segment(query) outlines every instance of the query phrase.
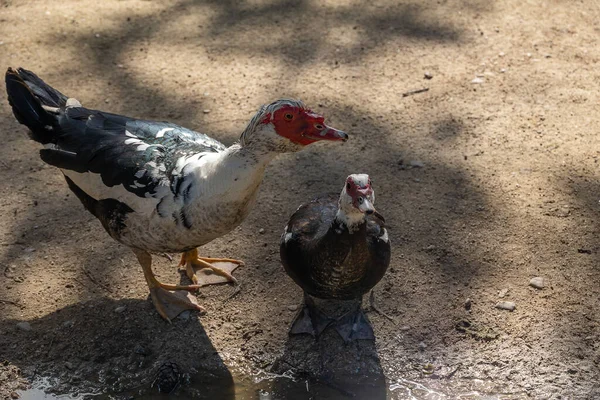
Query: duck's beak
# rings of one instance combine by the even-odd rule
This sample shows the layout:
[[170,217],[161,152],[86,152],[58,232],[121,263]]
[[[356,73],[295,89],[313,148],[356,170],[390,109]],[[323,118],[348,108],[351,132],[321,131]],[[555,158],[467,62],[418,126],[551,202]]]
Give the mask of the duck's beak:
[[345,132],[336,129],[331,127],[325,126],[321,131],[313,130],[306,132],[304,136],[313,140],[320,141],[320,140],[335,141],[347,141],[349,137]]
[[363,213],[370,215],[376,212],[376,210],[373,204],[365,197],[364,196],[363,201],[363,202],[359,204],[358,209]]

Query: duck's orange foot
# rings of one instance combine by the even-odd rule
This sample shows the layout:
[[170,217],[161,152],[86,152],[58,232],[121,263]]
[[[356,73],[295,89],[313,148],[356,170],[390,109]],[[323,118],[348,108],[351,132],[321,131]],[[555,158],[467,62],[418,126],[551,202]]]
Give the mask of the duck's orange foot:
[[198,286],[203,286],[231,282],[237,285],[238,283],[237,279],[231,274],[237,267],[245,265],[243,261],[239,260],[224,258],[209,258],[199,257],[196,249],[183,253],[179,266],[185,266],[187,275],[194,284]]
[[202,312],[206,311],[203,307],[199,305],[195,297],[189,291],[183,290],[177,290],[171,291],[159,286],[150,288],[151,297],[154,305],[160,315],[168,321],[170,321],[182,312],[186,310],[193,310]]

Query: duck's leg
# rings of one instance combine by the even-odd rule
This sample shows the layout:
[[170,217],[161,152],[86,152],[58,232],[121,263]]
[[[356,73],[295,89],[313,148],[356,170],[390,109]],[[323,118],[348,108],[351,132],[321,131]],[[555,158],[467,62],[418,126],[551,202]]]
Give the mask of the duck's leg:
[[304,304],[302,308],[296,316],[292,324],[289,332],[291,335],[302,334],[308,334],[317,337],[330,325],[336,320],[330,317],[318,309],[312,297],[306,293],[304,293]]
[[188,292],[198,290],[200,286],[196,285],[181,286],[179,285],[169,285],[159,282],[154,275],[151,268],[151,255],[143,250],[133,249],[142,267],[146,281],[150,290],[152,301],[159,314],[169,322],[180,313],[186,310],[206,311],[197,302],[195,297]]
[[369,320],[364,313],[361,306],[362,304],[362,297],[356,301],[356,305],[354,309],[349,311],[343,315],[339,317],[333,325],[337,332],[338,332],[345,342],[349,342],[355,340],[375,340],[375,336]]
[[237,285],[237,279],[230,274],[239,266],[244,266],[243,261],[225,258],[209,258],[199,257],[197,249],[194,249],[187,252],[183,253],[179,266],[185,266],[187,275],[194,284],[198,286],[202,286],[221,283],[231,282]]
[[331,326],[335,329],[345,342],[349,342],[360,339],[369,340],[375,340],[374,332],[368,319],[361,309],[362,299],[342,300],[333,299],[327,300],[315,298],[305,292],[304,297],[304,305],[297,315],[290,329],[290,335],[308,333],[318,338],[324,330]]

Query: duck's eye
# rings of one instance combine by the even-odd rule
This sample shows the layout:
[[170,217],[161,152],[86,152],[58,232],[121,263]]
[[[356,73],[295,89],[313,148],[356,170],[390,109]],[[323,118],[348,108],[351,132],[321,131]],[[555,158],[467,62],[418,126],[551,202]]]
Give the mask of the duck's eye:
[[364,198],[363,197],[359,197],[358,199],[358,203],[361,204],[364,202]]
[[288,121],[291,121],[293,119],[293,115],[291,113],[288,113],[284,114],[284,119]]
[[314,125],[315,129],[316,129],[320,131],[324,129],[324,126],[321,124],[316,124]]

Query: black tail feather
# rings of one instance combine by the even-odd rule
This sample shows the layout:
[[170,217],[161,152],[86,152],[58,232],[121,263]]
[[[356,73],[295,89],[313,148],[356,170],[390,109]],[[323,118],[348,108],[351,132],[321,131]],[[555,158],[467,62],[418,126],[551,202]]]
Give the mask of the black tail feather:
[[56,122],[56,117],[45,110],[42,106],[57,107],[62,107],[66,105],[67,97],[44,82],[32,72],[20,68],[16,71],[11,68],[6,71],[5,80],[9,103],[17,120],[22,124],[26,125],[31,131],[30,137],[34,140],[44,144],[52,142],[54,134],[54,126]]
[[17,73],[32,91],[36,97],[38,97],[43,105],[54,107],[65,107],[68,97],[47,84],[33,72],[26,70],[22,68],[18,68]]

